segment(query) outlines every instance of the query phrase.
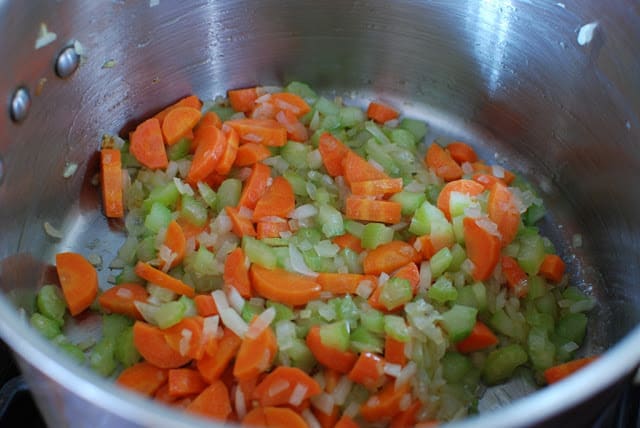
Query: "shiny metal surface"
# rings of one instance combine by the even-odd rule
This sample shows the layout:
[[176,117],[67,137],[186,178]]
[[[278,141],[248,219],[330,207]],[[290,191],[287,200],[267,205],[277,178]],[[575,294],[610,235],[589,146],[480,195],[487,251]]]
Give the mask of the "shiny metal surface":
[[76,52],[75,47],[72,45],[66,47],[61,51],[56,60],[55,66],[55,70],[57,75],[62,78],[67,78],[71,76],[77,69],[80,64],[80,55]]
[[[164,426],[182,426],[196,421],[135,397],[77,367],[58,355],[26,326],[13,305],[29,305],[36,286],[50,276],[54,253],[67,250],[98,253],[108,262],[122,239],[119,225],[107,222],[99,213],[99,196],[91,181],[97,166],[96,152],[103,132],[127,132],[136,121],[192,91],[209,99],[229,88],[255,84],[276,84],[293,79],[306,81],[322,91],[334,91],[362,103],[374,96],[400,103],[406,113],[429,121],[434,133],[472,142],[486,158],[500,152],[500,162],[524,173],[540,189],[551,212],[543,226],[569,261],[572,280],[591,292],[599,303],[590,320],[587,354],[610,348],[597,363],[567,381],[505,406],[530,388],[519,381],[487,393],[480,408],[491,411],[460,425],[508,427],[538,424],[555,416],[557,425],[577,420],[571,409],[620,380],[640,362],[640,293],[636,285],[640,279],[640,192],[634,186],[640,177],[640,4],[636,1],[569,0],[561,2],[533,0],[329,1],[162,1],[154,8],[148,2],[18,1],[0,0],[0,57],[6,58],[0,83],[0,92],[8,101],[17,85],[26,85],[33,94],[41,79],[47,78],[24,123],[12,124],[8,114],[0,115],[0,156],[4,161],[4,179],[0,185],[0,334],[18,353],[44,413],[52,426]],[[69,79],[58,79],[53,68],[58,54],[74,38],[86,48],[86,60]],[[59,36],[55,42],[35,52],[33,45],[41,21]],[[577,43],[581,26],[597,21],[597,28],[588,44]],[[45,220],[65,232],[60,242],[42,232]],[[66,163],[80,166],[71,178],[62,177]],[[574,234],[580,233],[585,244],[578,248],[570,246]],[[582,416],[598,411],[597,404],[579,410]],[[116,66],[106,69],[101,66],[112,59]],[[110,271],[103,269],[100,279],[104,282]]]
[[21,86],[15,90],[11,98],[9,108],[9,114],[12,121],[16,122],[20,122],[25,119],[29,111],[31,104],[31,97],[29,92],[27,88]]

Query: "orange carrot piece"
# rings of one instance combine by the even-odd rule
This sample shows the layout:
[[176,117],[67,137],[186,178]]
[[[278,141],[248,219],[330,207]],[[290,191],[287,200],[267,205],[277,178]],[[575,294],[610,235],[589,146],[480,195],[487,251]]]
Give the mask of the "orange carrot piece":
[[[198,359],[202,357],[204,350],[202,337],[203,335],[203,319],[200,317],[186,317],[173,326],[163,330],[165,341],[172,349],[180,354],[194,359]],[[190,331],[190,336],[185,344],[184,331]]]
[[565,271],[565,264],[563,260],[558,256],[554,254],[547,254],[544,258],[542,263],[539,269],[539,274],[548,280],[557,283],[561,281]]
[[384,370],[384,366],[385,362],[383,358],[371,352],[362,352],[359,356],[355,364],[349,373],[348,378],[352,381],[360,384],[369,389],[374,389],[384,382],[385,377]]
[[369,252],[363,261],[363,266],[365,274],[378,275],[383,272],[390,273],[406,265],[411,262],[420,262],[420,256],[417,252],[414,247],[407,243],[402,241],[393,241],[386,244],[382,244],[375,249]]
[[292,409],[279,407],[257,407],[252,410],[243,418],[242,423],[243,426],[273,428],[277,427],[298,428],[308,428],[308,425],[302,417]]
[[304,388],[306,392],[299,397],[295,397],[300,403],[305,400],[322,392],[321,388],[316,381],[303,371],[297,368],[280,366],[267,375],[256,387],[253,393],[253,399],[258,401],[261,406],[277,406],[290,404],[290,400],[294,391],[298,388]]
[[237,131],[241,142],[254,142],[269,146],[279,147],[285,145],[287,141],[287,131],[285,127],[277,121],[272,119],[262,119],[245,118],[232,120],[224,122],[233,128]]
[[80,254],[69,252],[56,254],[56,268],[65,300],[72,316],[78,315],[90,306],[97,296],[98,290],[98,279],[97,272],[93,265]]
[[259,97],[255,86],[248,88],[236,89],[227,91],[227,95],[232,108],[236,111],[245,113],[250,112],[254,108],[256,99]]
[[122,371],[116,380],[117,384],[146,396],[151,396],[163,385],[167,382],[168,376],[167,370],[157,367],[150,363],[145,361],[136,364]]
[[250,175],[244,184],[240,199],[238,204],[238,208],[244,206],[250,209],[254,209],[259,199],[263,196],[266,191],[271,173],[271,168],[268,166],[261,163],[254,164]]
[[389,178],[387,179],[381,179],[364,181],[352,182],[350,187],[354,195],[371,196],[379,196],[388,195],[400,192],[403,187],[403,182],[401,178]]
[[233,376],[239,380],[249,380],[269,370],[277,352],[277,339],[270,326],[266,328],[255,338],[244,337],[237,354],[233,370]]
[[132,318],[141,320],[142,316],[135,305],[136,301],[146,302],[149,294],[142,285],[135,283],[124,283],[112,287],[104,292],[98,297],[98,301],[101,307],[108,313],[113,313],[122,314]]
[[253,221],[256,222],[265,217],[275,217],[286,218],[289,213],[295,209],[295,198],[292,186],[286,178],[279,176],[273,179],[273,183],[266,190],[262,197],[257,202],[253,214]]
[[378,123],[384,123],[390,120],[396,119],[399,115],[398,111],[387,105],[376,101],[372,101],[369,105],[367,109],[367,117],[373,120]]
[[160,368],[176,368],[184,365],[190,361],[191,357],[182,355],[169,346],[165,339],[165,335],[163,331],[156,327],[141,321],[136,321],[133,328],[134,344],[139,353],[150,363]]
[[490,277],[499,260],[501,246],[499,238],[478,225],[474,219],[466,216],[463,220],[464,239],[466,244],[467,255],[474,265],[472,276],[477,281],[484,281]]
[[270,221],[259,221],[256,226],[257,239],[270,238],[280,238],[282,232],[286,232],[290,231],[289,224],[285,221],[280,222]]
[[320,273],[316,279],[322,288],[323,291],[331,293],[335,295],[355,294],[358,287],[363,281],[369,281],[373,288],[377,282],[377,278],[372,275],[365,275],[349,273]]
[[158,388],[153,395],[153,400],[162,403],[169,405],[172,405],[180,400],[180,398],[174,397],[169,394],[169,385],[166,383],[159,388]]
[[168,380],[169,394],[174,397],[182,397],[201,393],[207,386],[207,382],[202,377],[198,371],[186,368],[182,368],[180,369],[170,369],[168,372]]
[[346,146],[339,140],[329,133],[324,132],[320,137],[318,149],[321,155],[325,168],[330,176],[334,177],[344,175],[343,161],[348,153],[350,152],[349,148]]
[[335,428],[359,428],[359,426],[352,418],[347,415],[343,414],[337,422],[335,426]]
[[405,279],[408,280],[414,294],[420,281],[420,275],[419,270],[415,262],[411,262],[406,265],[396,270],[392,275],[392,277]]
[[219,379],[220,377],[229,366],[232,359],[236,356],[237,352],[240,347],[242,340],[229,329],[224,329],[224,334],[218,343],[218,351],[214,354],[205,353],[197,362],[197,367],[202,376],[211,383]]
[[428,149],[425,158],[426,165],[433,170],[436,175],[446,181],[451,181],[459,179],[462,177],[463,173],[462,169],[450,155],[449,153],[436,143],[432,143]]
[[275,117],[277,122],[281,124],[286,130],[288,139],[299,142],[304,142],[308,140],[309,136],[307,129],[298,119],[295,114],[288,110],[277,112]]
[[231,221],[233,233],[240,237],[245,236],[256,236],[256,232],[252,222],[249,218],[243,217],[240,214],[238,209],[233,207],[228,206],[224,208],[226,212]]
[[392,364],[398,364],[403,366],[407,363],[407,358],[405,355],[405,346],[404,342],[399,341],[388,335],[385,338],[385,347],[384,345],[385,354],[384,356],[386,361]]
[[130,153],[144,166],[150,169],[162,169],[166,168],[168,164],[168,160],[166,152],[162,133],[159,121],[155,118],[151,118],[140,124],[130,135]]
[[430,235],[424,235],[416,238],[416,241],[419,241],[419,245],[415,248],[419,248],[422,256],[425,260],[430,260],[433,255],[437,252],[434,246]]
[[450,181],[443,187],[438,196],[437,202],[437,206],[445,215],[449,221],[451,221],[450,206],[450,199],[452,191],[472,196],[476,196],[482,193],[485,189],[483,185],[473,180],[461,179],[460,180]]
[[508,285],[513,291],[517,297],[525,297],[528,291],[527,275],[514,258],[504,255],[503,254],[501,261],[502,272],[506,279]]
[[173,145],[186,135],[193,130],[200,120],[202,115],[199,109],[181,106],[173,109],[165,116],[161,127],[164,139],[167,145]]
[[[169,223],[167,228],[163,245],[170,249],[172,253],[176,255],[170,265],[170,269],[182,263],[186,252],[186,239],[181,226],[174,220]],[[161,261],[160,267],[163,268],[165,262]]]
[[361,239],[349,233],[345,233],[344,235],[337,236],[332,239],[332,242],[337,245],[342,249],[347,248],[357,253],[360,253],[364,250],[361,244]]
[[306,343],[312,353],[318,362],[328,368],[344,374],[348,373],[353,367],[357,360],[358,356],[354,353],[347,351],[342,351],[325,345],[321,339],[319,326],[313,326],[309,331],[306,338]]
[[249,166],[257,163],[271,156],[271,152],[268,147],[258,143],[253,143],[245,143],[239,146],[237,150],[237,155],[234,162],[234,166],[240,167]]
[[275,111],[280,111],[292,113],[297,118],[299,118],[311,111],[311,108],[303,98],[293,93],[283,92],[272,93],[267,102],[274,106]]
[[223,422],[227,420],[232,411],[228,390],[226,386],[220,381],[214,382],[201,392],[186,409],[186,411],[194,413]]
[[248,299],[252,296],[248,266],[243,249],[239,247],[230,252],[225,261],[223,276],[224,285],[235,288],[241,296]]
[[404,395],[410,393],[410,385],[407,383],[399,388],[395,388],[394,382],[389,382],[376,394],[371,396],[360,408],[360,413],[365,420],[371,422],[382,420],[389,420],[395,416],[401,411],[400,407],[400,403]]
[[439,421],[435,420],[427,420],[429,421],[424,421],[416,423],[414,427],[415,428],[435,428],[439,426],[441,426],[440,425]]
[[213,126],[206,126],[198,128],[193,141],[196,146],[195,153],[186,180],[190,184],[195,185],[197,182],[202,181],[215,171],[225,150],[226,143],[226,139],[221,130]]
[[547,383],[552,384],[564,379],[590,363],[594,361],[599,357],[596,356],[589,357],[573,360],[566,363],[560,364],[549,368],[545,370],[543,374]]
[[515,174],[507,170],[502,167],[500,167],[503,171],[502,177],[496,177],[495,174],[494,167],[484,164],[482,161],[472,162],[473,171],[477,173],[492,176],[504,183],[505,185],[509,185],[515,178]]
[[202,126],[213,126],[217,128],[222,128],[222,122],[218,114],[213,111],[206,111],[202,116],[199,123],[196,128],[196,129]]
[[321,428],[335,428],[337,422],[340,415],[339,407],[334,405],[331,413],[327,414],[322,411],[318,409],[314,409],[313,413],[319,423]]
[[496,224],[501,235],[502,246],[505,246],[512,242],[516,235],[520,224],[520,213],[515,200],[515,196],[511,192],[506,186],[500,183],[495,183],[490,190],[487,206],[488,217]]
[[415,400],[406,410],[402,411],[394,417],[391,421],[390,428],[403,428],[412,427],[415,425],[417,414],[423,404],[419,400]]
[[155,115],[154,118],[158,120],[161,126],[169,112],[176,108],[181,107],[190,107],[199,110],[202,108],[202,103],[196,96],[192,95],[186,97],[167,107]]
[[220,159],[215,168],[215,173],[225,176],[229,173],[236,159],[239,146],[239,138],[237,133],[232,127],[225,126],[221,129],[226,142],[225,147],[220,158]]
[[457,350],[462,353],[469,353],[474,352],[488,348],[497,344],[499,339],[496,336],[485,324],[477,320],[469,336],[456,344]]
[[452,158],[459,164],[467,162],[472,163],[477,161],[478,157],[475,151],[472,147],[465,143],[461,142],[451,142],[446,148]]
[[204,294],[202,295],[197,295],[194,297],[194,301],[198,315],[202,317],[206,317],[211,316],[219,314],[218,313],[217,307],[213,298],[210,294]]
[[498,182],[504,184],[504,181],[490,174],[482,173],[478,173],[473,175],[472,179],[477,182],[481,184],[486,190],[490,190],[493,185]]
[[268,269],[252,263],[250,270],[250,276],[252,285],[257,294],[267,299],[294,306],[305,304],[312,300],[319,298],[321,287],[314,279],[294,272],[289,272],[282,269]]
[[387,179],[391,178],[387,174],[380,170],[379,170],[371,164],[365,159],[349,149],[343,159],[342,164],[345,181],[349,184],[357,182],[374,180]]
[[153,267],[147,263],[139,261],[136,265],[135,270],[136,275],[145,280],[159,286],[170,290],[180,295],[185,295],[188,297],[192,297],[196,294],[193,288],[181,281]]
[[101,176],[101,184],[103,205],[105,216],[109,218],[122,218],[124,215],[124,211],[122,179],[122,175],[121,152],[116,149],[101,149],[101,166],[100,170]]
[[393,201],[376,200],[368,199],[351,195],[347,197],[345,214],[347,218],[356,220],[376,222],[391,224],[396,224],[402,219],[401,208],[401,204]]

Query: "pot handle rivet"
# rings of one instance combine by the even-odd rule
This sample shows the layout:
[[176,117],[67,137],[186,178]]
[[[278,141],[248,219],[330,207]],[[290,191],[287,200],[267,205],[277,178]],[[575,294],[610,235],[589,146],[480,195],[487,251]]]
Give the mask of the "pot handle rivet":
[[31,104],[31,97],[27,88],[21,86],[15,90],[11,98],[9,109],[10,116],[12,121],[18,123],[24,120],[28,114]]
[[79,65],[80,61],[80,57],[76,51],[73,45],[71,45],[64,48],[59,54],[56,60],[55,67],[55,71],[57,75],[61,78],[66,78],[71,76],[75,72]]

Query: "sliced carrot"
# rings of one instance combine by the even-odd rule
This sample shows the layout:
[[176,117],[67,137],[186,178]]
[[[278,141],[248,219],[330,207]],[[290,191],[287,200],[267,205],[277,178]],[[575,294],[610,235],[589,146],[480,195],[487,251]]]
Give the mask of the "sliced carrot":
[[561,364],[551,367],[545,370],[543,374],[547,383],[552,384],[564,379],[590,363],[594,361],[599,357],[596,356],[592,356],[590,357],[582,358],[574,360]]
[[202,377],[198,371],[186,368],[182,368],[180,369],[170,369],[168,372],[168,380],[169,394],[174,397],[182,397],[201,393],[207,386],[207,382]]
[[240,119],[231,120],[224,122],[233,128],[237,131],[241,142],[250,142],[259,143],[268,146],[280,147],[285,145],[287,141],[287,131],[285,127],[274,119],[262,119],[244,118]]
[[[280,366],[267,375],[256,387],[253,393],[253,399],[258,401],[261,406],[276,406],[292,404],[291,401],[292,397],[300,402],[323,392],[316,381],[303,371],[297,368]],[[293,394],[302,389],[304,393],[294,397]]]
[[178,217],[177,221],[180,226],[187,241],[191,239],[196,240],[196,249],[198,248],[198,244],[196,239],[199,234],[206,231],[207,232],[209,231],[209,227],[208,223],[203,226],[194,225],[194,224],[188,221]]
[[262,196],[257,202],[253,214],[253,221],[256,222],[265,217],[275,217],[286,218],[288,214],[295,209],[295,198],[292,186],[286,178],[279,176],[272,180],[274,181],[266,190]]
[[398,111],[387,105],[376,101],[372,101],[369,105],[367,109],[367,117],[373,120],[378,123],[384,123],[390,120],[396,119],[399,115]]
[[502,272],[506,279],[508,285],[518,297],[526,297],[528,290],[527,275],[514,258],[504,255],[503,254],[501,261]]
[[418,412],[421,408],[422,404],[419,400],[415,400],[407,409],[402,411],[394,417],[391,421],[390,428],[403,428],[412,427],[415,425]]
[[228,390],[226,386],[220,381],[215,381],[200,393],[186,409],[186,411],[194,413],[220,421],[226,421],[232,411]]
[[263,373],[269,370],[277,352],[277,339],[271,327],[267,327],[255,338],[245,337],[240,345],[233,370],[234,377],[240,380],[246,380],[254,378]]
[[231,219],[232,229],[233,233],[240,237],[247,236],[256,236],[256,232],[253,224],[250,219],[242,216],[237,208],[226,206],[225,209],[227,216]]
[[250,427],[258,427],[273,428],[277,427],[298,428],[310,428],[302,417],[293,410],[288,408],[274,407],[256,407],[248,413],[242,420],[242,425]]
[[565,271],[565,264],[563,260],[558,256],[554,254],[546,254],[541,265],[539,269],[539,274],[548,280],[557,283],[561,281]]
[[357,182],[374,180],[387,179],[391,178],[386,173],[376,168],[365,159],[349,149],[343,159],[342,164],[345,181],[349,184]]
[[176,368],[182,366],[191,361],[191,357],[182,355],[169,346],[165,339],[165,335],[163,331],[156,327],[141,321],[137,321],[134,325],[133,331],[134,339],[134,344],[139,353],[150,363],[160,368]]
[[520,213],[513,193],[504,185],[500,183],[494,183],[490,190],[487,206],[488,217],[496,224],[501,235],[502,245],[505,246],[512,242],[516,235],[520,224]]
[[[203,333],[203,319],[200,317],[186,317],[175,325],[169,328],[163,330],[165,341],[172,349],[180,354],[194,359],[198,359],[202,357],[204,350],[204,344],[202,339]],[[189,331],[189,336],[185,336],[185,331]]]
[[206,126],[198,129],[194,138],[194,144],[196,144],[196,150],[186,180],[190,184],[195,185],[197,182],[205,180],[210,174],[214,173],[219,162],[224,153],[226,143],[226,139],[221,130],[213,126]]
[[242,342],[242,340],[230,330],[225,328],[223,336],[219,341],[218,346],[218,351],[214,354],[205,353],[197,362],[197,367],[202,376],[210,383],[218,380],[235,356]]
[[497,344],[499,339],[496,336],[485,324],[477,320],[469,336],[456,344],[457,350],[462,353],[469,353],[474,352],[488,348]]
[[184,295],[188,297],[192,297],[196,294],[193,288],[181,281],[153,267],[147,263],[139,261],[136,265],[134,270],[136,275],[145,280],[159,286],[170,290],[180,295]]
[[355,364],[349,373],[348,378],[352,381],[360,384],[369,389],[374,389],[382,384],[385,378],[384,369],[385,362],[383,358],[371,352],[362,352],[359,356]]
[[319,423],[321,428],[335,428],[337,422],[340,416],[340,412],[339,407],[334,405],[332,410],[328,415],[319,409],[314,409],[313,413]]
[[154,118],[158,120],[160,125],[161,125],[169,112],[176,108],[181,107],[190,107],[199,110],[202,108],[202,103],[195,95],[191,95],[186,97],[167,107],[155,115]]
[[325,132],[320,136],[319,141],[318,149],[321,155],[325,168],[330,176],[334,177],[344,175],[343,162],[348,152],[350,152],[349,148],[331,134]]
[[161,127],[165,143],[169,145],[173,145],[193,130],[200,120],[202,115],[199,109],[181,106],[182,107],[177,107],[168,112],[163,121]]
[[416,263],[410,262],[404,266],[399,268],[392,274],[392,277],[405,279],[408,280],[414,294],[420,281],[420,273]]
[[365,196],[380,196],[393,194],[401,191],[403,187],[403,183],[402,178],[389,178],[387,179],[380,179],[356,182],[352,182],[350,186],[353,194]]
[[270,238],[281,238],[281,233],[290,231],[289,224],[285,221],[278,222],[272,221],[259,221],[256,226],[257,239]]
[[433,255],[437,252],[434,246],[430,235],[424,235],[416,238],[416,242],[420,243],[415,247],[420,249],[419,250],[425,260],[430,260]]
[[117,384],[146,396],[151,396],[163,385],[167,382],[168,376],[167,370],[157,367],[150,363],[145,361],[136,364],[122,371],[116,380]]
[[169,405],[172,405],[180,400],[180,398],[171,396],[169,393],[169,385],[166,383],[161,386],[161,387],[157,389],[153,395],[153,400],[162,403]]
[[98,280],[97,271],[91,263],[81,255],[77,253],[66,252],[56,254],[56,268],[65,300],[72,316],[78,315],[90,306],[96,298],[98,291]]
[[478,157],[475,151],[472,147],[465,143],[461,142],[453,142],[448,144],[446,148],[452,158],[459,164],[466,163],[464,162],[472,163],[477,161]]
[[250,283],[248,266],[246,260],[245,254],[242,248],[237,248],[227,255],[224,267],[223,278],[225,285],[235,288],[241,296],[248,299],[252,296]]
[[236,159],[239,146],[239,138],[237,132],[232,128],[225,125],[222,129],[223,136],[225,137],[226,143],[220,159],[215,168],[215,173],[225,176],[229,173]]
[[502,173],[501,177],[497,177],[495,167],[484,164],[481,160],[477,162],[473,162],[472,165],[474,172],[488,175],[493,176],[502,182],[506,185],[509,185],[515,178],[515,174],[507,170],[502,167],[499,167]]
[[277,122],[281,124],[286,130],[288,139],[299,142],[306,142],[309,138],[309,134],[306,128],[291,111],[285,110],[277,113],[275,117]]
[[267,269],[253,263],[250,269],[250,276],[253,288],[259,295],[267,299],[294,306],[305,304],[312,300],[319,298],[321,287],[316,281],[309,277],[297,273],[291,272],[281,269]]
[[222,128],[222,122],[218,114],[213,111],[206,111],[202,116],[199,123],[196,128],[203,126],[213,126],[217,128]]
[[390,273],[406,265],[411,262],[420,262],[420,256],[417,252],[414,247],[407,243],[402,241],[394,241],[379,246],[369,252],[363,261],[363,266],[365,274],[378,275],[383,272]]
[[325,292],[329,292],[335,295],[351,294],[355,294],[359,285],[364,281],[370,281],[372,288],[377,282],[377,277],[372,275],[367,275],[348,273],[320,273],[316,279],[317,281]]
[[357,360],[358,356],[354,353],[347,351],[342,351],[325,345],[321,339],[319,326],[313,326],[309,331],[306,338],[306,343],[317,361],[326,367],[341,373],[348,373],[353,367]]
[[101,169],[100,167],[103,205],[105,216],[111,218],[122,218],[124,214],[122,178],[121,152],[116,149],[101,149]]
[[168,161],[159,120],[155,118],[151,118],[138,125],[136,129],[130,134],[130,153],[144,166],[150,169],[163,169],[167,167]]
[[142,285],[135,283],[124,283],[112,287],[101,294],[98,299],[100,306],[108,313],[114,313],[126,315],[132,318],[141,320],[142,316],[135,305],[136,301],[146,302],[149,294]]
[[337,236],[332,239],[332,242],[337,245],[342,249],[347,248],[357,253],[360,253],[364,250],[361,244],[361,239],[349,233],[345,233],[344,235]]
[[271,152],[268,147],[258,143],[244,143],[238,147],[236,157],[234,163],[235,166],[240,167],[249,166],[257,163],[271,156]]
[[[182,263],[186,252],[186,239],[181,226],[174,220],[168,224],[163,245],[167,247],[175,256],[168,268],[172,268]],[[160,267],[163,268],[165,263],[164,261],[161,261]]]
[[439,193],[437,201],[437,207],[444,213],[448,220],[451,220],[450,205],[451,192],[455,192],[471,196],[476,196],[482,193],[485,189],[483,185],[473,180],[459,179],[460,180],[451,181],[446,184]]
[[210,294],[204,294],[202,295],[196,295],[194,298],[194,303],[196,307],[196,310],[199,316],[204,317],[212,316],[218,314],[217,307],[213,298]]
[[346,415],[343,414],[337,422],[335,426],[335,428],[359,428],[359,426],[350,416]]
[[384,346],[385,354],[384,356],[386,361],[392,364],[398,364],[402,366],[406,365],[407,359],[405,352],[405,346],[404,342],[399,341],[388,335],[385,338],[385,348]]
[[227,91],[227,95],[232,108],[236,111],[241,112],[247,113],[251,111],[255,106],[255,102],[258,97],[256,87],[237,89]]
[[478,225],[475,219],[466,216],[463,220],[464,238],[466,246],[467,255],[474,265],[472,276],[477,281],[484,281],[490,277],[499,260],[501,246],[499,238]]
[[472,179],[477,182],[481,184],[486,190],[490,190],[493,185],[498,182],[504,184],[504,181],[492,175],[484,173],[478,173],[473,175]]
[[349,195],[346,200],[346,207],[345,214],[347,218],[356,220],[394,224],[398,223],[402,219],[401,208],[401,204],[393,201],[375,200]]
[[410,394],[410,387],[408,383],[396,389],[393,381],[385,385],[378,393],[371,396],[360,408],[360,413],[365,420],[371,422],[383,420],[388,420],[394,417],[401,411],[400,406],[401,401],[405,394]]
[[431,168],[436,175],[446,181],[451,181],[459,179],[462,177],[463,173],[462,169],[451,156],[448,152],[445,151],[442,147],[435,143],[432,143],[428,149],[425,158],[425,162],[428,167]]
[[271,173],[271,168],[268,166],[261,163],[257,163],[253,165],[251,174],[245,182],[238,205],[238,207],[244,206],[250,209],[254,209],[259,199],[263,196],[266,191]]
[[294,93],[282,92],[272,93],[266,102],[274,106],[276,112],[281,111],[290,113],[294,115],[294,117],[299,118],[310,112],[311,108],[303,98]]

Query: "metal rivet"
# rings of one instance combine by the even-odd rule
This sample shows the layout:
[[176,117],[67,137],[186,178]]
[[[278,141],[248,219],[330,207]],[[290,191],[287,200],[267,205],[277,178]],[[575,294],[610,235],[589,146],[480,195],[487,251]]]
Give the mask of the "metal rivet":
[[14,92],[11,99],[10,108],[10,116],[12,121],[18,123],[24,120],[28,114],[31,104],[31,98],[28,89],[24,87],[18,87]]
[[73,45],[64,48],[59,54],[56,60],[55,69],[56,74],[61,78],[66,78],[71,76],[75,72],[79,65],[80,57],[76,51]]

